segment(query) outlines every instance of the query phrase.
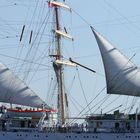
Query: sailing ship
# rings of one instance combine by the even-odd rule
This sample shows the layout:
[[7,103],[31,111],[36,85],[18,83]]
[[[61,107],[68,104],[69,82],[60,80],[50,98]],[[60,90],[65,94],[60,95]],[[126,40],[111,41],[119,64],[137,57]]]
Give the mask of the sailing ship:
[[[52,66],[56,77],[57,85],[57,108],[52,107],[43,100],[33,91],[26,85],[24,81],[19,78],[7,67],[2,63],[0,63],[0,102],[9,104],[8,107],[2,104],[0,108],[1,117],[0,118],[0,139],[5,140],[15,140],[19,139],[24,140],[29,140],[33,139],[40,140],[47,140],[45,139],[54,140],[58,139],[65,140],[69,139],[74,140],[80,140],[84,139],[93,140],[93,139],[100,140],[122,140],[126,139],[133,140],[140,138],[140,116],[137,108],[136,113],[131,114],[127,114],[120,112],[117,107],[112,114],[108,113],[94,114],[92,112],[84,117],[80,117],[70,118],[69,113],[69,107],[67,94],[65,90],[64,79],[64,66],[70,66],[75,67],[80,66],[89,71],[96,73],[96,71],[77,62],[71,58],[68,60],[64,60],[62,52],[62,38],[66,38],[73,41],[73,37],[69,35],[66,28],[62,30],[60,22],[60,9],[65,9],[71,12],[72,10],[64,1],[62,2],[58,0],[49,0],[48,3],[49,8],[53,11],[53,30],[51,30],[53,38],[54,47],[49,56],[51,59]],[[89,28],[95,37],[100,51],[104,67],[108,94],[115,94],[131,96],[140,96],[140,70],[130,59],[125,56],[95,29],[93,26],[89,25]],[[24,24],[20,38],[20,41],[22,41],[25,28]],[[33,31],[31,31],[30,37],[29,44],[32,44],[32,39]],[[80,124],[74,122],[78,119],[84,119],[84,121],[79,123]],[[89,105],[93,100],[85,107],[90,109]],[[75,120],[70,122],[70,119]],[[29,49],[29,53],[32,51]],[[34,61],[29,61],[32,63]],[[41,65],[40,63],[37,65]]]

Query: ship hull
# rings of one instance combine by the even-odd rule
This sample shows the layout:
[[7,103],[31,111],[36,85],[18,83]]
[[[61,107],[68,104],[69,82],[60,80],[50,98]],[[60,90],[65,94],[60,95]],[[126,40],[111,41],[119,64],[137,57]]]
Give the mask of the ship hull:
[[31,132],[0,132],[0,140],[95,140],[124,140],[128,139],[131,140],[140,139],[140,133],[56,133],[52,132],[54,133]]

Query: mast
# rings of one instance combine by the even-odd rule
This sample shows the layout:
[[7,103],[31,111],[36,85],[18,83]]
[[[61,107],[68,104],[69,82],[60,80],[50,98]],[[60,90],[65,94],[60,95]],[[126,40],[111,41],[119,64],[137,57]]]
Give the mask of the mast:
[[[57,65],[57,69],[54,70],[57,70],[57,74],[58,90],[58,94],[59,98],[58,103],[59,101],[58,106],[58,117],[60,117],[59,119],[59,123],[63,125],[64,123],[65,125],[65,114],[66,114],[65,110],[65,106],[64,101],[65,101],[64,96],[64,77],[63,66],[61,65]],[[56,52],[57,58],[55,59],[60,60],[61,60],[61,36],[58,34],[56,34]],[[59,12],[58,7],[55,7],[56,24],[56,30],[60,30],[59,17]]]
[[48,2],[54,7],[54,12],[55,20],[54,24],[55,30],[54,28],[55,42],[55,53],[54,55],[50,55],[54,57],[53,66],[54,70],[56,74],[57,81],[58,87],[58,99],[57,103],[58,115],[58,123],[61,125],[65,125],[66,123],[66,118],[68,118],[68,107],[67,94],[65,93],[64,82],[64,68],[63,63],[57,63],[63,61],[63,58],[61,50],[61,46],[62,46],[61,42],[62,36],[64,37],[71,38],[71,36],[66,33],[64,33],[61,31],[60,18],[59,13],[60,15],[60,8],[64,8],[69,9],[69,7],[63,3],[58,0],[52,0]]

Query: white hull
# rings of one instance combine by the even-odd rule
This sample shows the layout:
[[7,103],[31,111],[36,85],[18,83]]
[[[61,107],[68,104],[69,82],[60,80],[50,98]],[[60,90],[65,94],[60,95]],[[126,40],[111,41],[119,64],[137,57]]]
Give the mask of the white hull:
[[129,140],[127,139],[131,140],[140,139],[140,133],[87,133],[69,133],[50,133],[34,132],[0,132],[0,140],[95,140],[93,139],[98,140]]

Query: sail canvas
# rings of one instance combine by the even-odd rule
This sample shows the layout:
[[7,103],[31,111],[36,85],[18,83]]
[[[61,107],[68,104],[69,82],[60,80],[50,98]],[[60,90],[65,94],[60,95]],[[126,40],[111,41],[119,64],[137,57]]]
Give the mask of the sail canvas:
[[47,109],[48,108],[50,107],[37,95],[21,80],[10,71],[6,66],[1,63],[0,64],[0,102],[2,102],[14,104],[29,106],[34,107],[42,108],[44,104],[44,107],[45,105]]
[[104,67],[106,77],[107,89],[107,93],[112,94],[128,95],[133,96],[140,96],[140,69],[125,56],[118,50],[108,41],[101,35],[92,27],[91,28],[93,32],[100,50]]

